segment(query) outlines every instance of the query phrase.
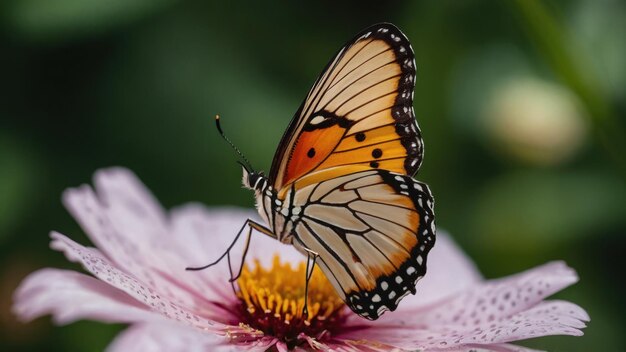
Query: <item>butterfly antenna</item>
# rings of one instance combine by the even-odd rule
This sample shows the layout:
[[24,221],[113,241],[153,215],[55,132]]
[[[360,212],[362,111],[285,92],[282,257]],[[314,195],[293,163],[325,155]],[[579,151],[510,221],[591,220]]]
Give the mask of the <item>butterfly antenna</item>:
[[248,168],[251,170],[254,170],[249,161],[248,160],[238,148],[232,143],[230,139],[226,137],[221,127],[220,122],[220,117],[221,116],[217,115],[215,116],[216,126],[221,136],[235,151],[243,160]]

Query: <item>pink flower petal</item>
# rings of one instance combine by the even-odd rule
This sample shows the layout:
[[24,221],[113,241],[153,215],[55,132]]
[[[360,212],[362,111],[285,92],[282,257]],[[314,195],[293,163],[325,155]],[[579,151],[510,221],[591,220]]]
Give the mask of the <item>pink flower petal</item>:
[[439,301],[446,296],[450,296],[459,292],[483,280],[483,278],[473,262],[457,245],[447,232],[438,229],[437,237],[435,245],[429,254],[428,261],[427,273],[423,279],[421,279],[417,285],[417,292],[415,296],[407,297],[403,302],[400,309],[425,306],[434,302]]
[[[321,342],[316,339],[309,336],[303,333],[301,333],[298,337],[303,340],[307,342],[309,347],[313,350],[317,350],[328,351],[330,350],[330,347],[324,343]],[[307,345],[302,346],[306,349]]]
[[443,352],[541,352],[541,351],[521,346],[514,345],[510,344],[495,344],[487,345],[470,344],[462,346],[449,349],[442,349],[432,350],[430,351]]
[[[188,204],[171,210],[170,233],[169,241],[176,242],[179,246],[178,251],[185,267],[203,266],[214,261],[220,257],[228,247],[246,220],[255,213],[239,208],[218,208],[210,210],[199,204]],[[227,260],[223,260],[219,264],[201,271],[192,271],[184,273],[185,281],[197,285],[201,285],[203,294],[217,301],[228,302],[233,302],[237,300],[228,281],[230,277]],[[239,265],[239,257],[232,255],[233,265]],[[243,247],[243,239],[239,239],[239,247]]]
[[[178,242],[186,245],[186,251],[189,262],[187,266],[202,266],[219,258],[229,246],[247,219],[251,219],[261,223],[256,213],[247,209],[237,208],[219,208],[211,209],[199,204],[188,204],[172,210],[172,231]],[[270,267],[274,254],[280,253],[281,260],[296,263],[303,262],[307,258],[301,254],[292,246],[283,244],[278,241],[263,234],[253,231],[246,262],[251,263],[253,258],[260,260],[262,265]],[[226,260],[202,272],[211,280],[223,283],[228,279],[228,268]],[[232,262],[234,271],[239,268],[247,232],[240,237],[231,254]]]
[[553,302],[544,302],[530,309],[497,322],[480,324],[469,327],[461,327],[447,326],[412,334],[411,342],[400,342],[401,347],[422,349],[441,348],[449,346],[480,345],[488,345],[509,342],[550,335],[564,335],[581,336],[582,332],[578,329],[585,327],[584,323],[575,317],[582,314],[586,315],[582,309],[570,303],[557,301]]
[[494,344],[547,335],[561,334],[578,336],[589,317],[581,308],[568,302],[554,301],[540,303],[544,298],[577,281],[576,273],[561,262],[553,262],[510,277],[478,284],[449,299],[426,308],[399,311],[393,314],[394,319],[389,319],[382,323],[369,324],[370,328],[357,329],[338,337],[354,339],[364,338],[408,349],[445,349],[472,344]]
[[174,321],[178,321],[208,331],[221,331],[227,327],[212,320],[199,316],[175,301],[165,298],[159,287],[150,286],[118,269],[96,249],[83,247],[61,234],[53,232],[51,236],[53,240],[51,247],[64,253],[70,261],[79,262],[91,273],[103,281],[125,292],[144,304],[152,310]]
[[20,285],[15,292],[13,311],[22,321],[29,321],[47,314],[52,314],[54,321],[58,324],[67,324],[82,319],[87,319],[118,323],[127,323],[143,321],[154,321],[163,319],[158,315],[150,312],[133,298],[113,287],[92,277],[74,271],[54,269],[42,269],[29,275]]
[[145,247],[150,247],[162,237],[168,237],[165,233],[165,215],[149,192],[131,172],[121,167],[97,171],[95,181],[98,187],[98,195],[87,185],[67,190],[63,193],[63,199],[66,206],[79,223],[96,246],[118,265],[122,267],[128,272],[141,271],[143,260],[152,258],[149,252]]
[[182,325],[165,323],[157,324],[147,324],[135,324],[117,336],[115,340],[108,346],[107,351],[111,352],[124,351],[170,351],[174,352],[201,351],[231,352],[240,351],[264,351],[271,347],[276,341],[272,338],[265,338],[258,340],[243,344],[233,344],[228,338],[207,333],[193,329],[186,328]]
[[[44,269],[29,276],[16,292],[14,310],[25,321],[50,312],[59,324],[87,318],[111,322],[126,322],[136,324],[123,333],[109,346],[109,350],[228,351],[244,350],[263,351],[274,346],[277,351],[288,351],[287,344],[239,322],[238,302],[227,281],[231,274],[226,261],[203,271],[185,271],[186,267],[203,266],[222,255],[247,219],[259,219],[253,212],[236,209],[213,210],[197,204],[186,205],[167,213],[131,171],[120,168],[98,171],[95,177],[96,192],[86,185],[64,193],[65,204],[100,250],[84,247],[57,233],[52,233],[51,247],[64,252],[68,259],[80,263],[100,280],[70,271]],[[577,281],[576,273],[563,263],[555,262],[503,279],[483,282],[475,266],[444,232],[440,232],[435,246],[429,256],[427,276],[417,285],[418,294],[405,299],[397,311],[373,322],[350,316],[343,329],[316,339],[302,334],[298,337],[306,342],[294,350],[301,351],[312,349],[326,351],[385,351],[406,349],[448,352],[457,351],[533,351],[507,342],[554,334],[581,335],[589,316],[581,307],[565,301],[543,301],[546,297]],[[247,259],[259,259],[264,266],[269,267],[275,253],[281,252],[281,259],[295,264],[303,261],[306,256],[270,237],[254,232]],[[247,232],[245,228],[230,256],[234,271],[238,272]]]
[[389,345],[383,344],[379,342],[366,340],[333,339],[332,342],[327,343],[331,351],[352,352],[400,352],[404,350]]
[[288,348],[286,344],[282,342],[277,342],[276,344],[276,348],[278,351],[279,352],[288,352],[289,349]]
[[[311,351],[310,349],[299,347],[301,346],[296,346],[292,349],[288,349],[287,344],[283,342],[280,341],[276,343],[276,348],[278,352],[307,352]],[[341,351],[339,350],[327,349],[323,349],[319,351]]]
[[452,324],[460,325],[464,324],[475,325],[481,322],[491,322],[499,318],[509,316],[528,309],[547,297],[578,281],[578,278],[574,270],[568,267],[562,262],[552,262],[503,279],[491,280],[467,290],[451,299],[436,305],[429,309],[422,310],[419,314],[412,312],[416,319],[423,324],[433,325]]
[[[180,245],[180,252],[184,253],[181,257],[186,259],[186,266],[192,267],[203,266],[216,260],[225,252],[248,219],[258,220],[256,213],[247,209],[237,208],[208,208],[200,204],[188,204],[171,210],[171,238]],[[259,259],[262,265],[270,268],[274,254],[280,253],[281,260],[296,263],[304,261],[305,257],[293,248],[263,234],[253,231],[248,252],[246,258],[246,263],[251,264],[253,259]],[[207,292],[207,288],[211,290],[210,295],[215,300],[220,300],[224,302],[234,302],[236,299],[228,282],[231,275],[228,268],[228,263],[226,259],[216,265],[201,271],[190,272],[185,277],[193,276],[194,280],[203,280],[205,284],[203,292]],[[247,232],[241,235],[231,252],[231,261],[234,276],[240,269]]]
[[[521,346],[509,344],[492,344],[488,345],[472,344],[467,344],[469,345],[458,346],[451,348],[446,348],[442,349],[436,348],[424,350],[416,350],[414,351],[427,352],[541,352],[541,351]],[[393,351],[402,352],[408,350],[365,340],[354,341],[350,340],[344,340],[339,343],[328,344],[332,351],[341,351],[360,352],[364,351],[379,352],[388,352]]]
[[[141,280],[147,286],[153,288],[158,287],[162,296],[179,301],[185,305],[210,317],[225,322],[235,319],[234,315],[221,309],[224,302],[236,300],[232,292],[225,294],[224,287],[228,288],[226,274],[220,285],[211,284],[206,273],[189,272],[184,269],[191,263],[188,248],[198,244],[184,242],[171,235],[170,225],[159,205],[141,183],[129,170],[115,168],[97,172],[95,177],[98,188],[98,195],[88,186],[67,190],[64,195],[64,200],[68,208],[92,240],[117,267]],[[229,237],[210,231],[205,233],[205,237]]]

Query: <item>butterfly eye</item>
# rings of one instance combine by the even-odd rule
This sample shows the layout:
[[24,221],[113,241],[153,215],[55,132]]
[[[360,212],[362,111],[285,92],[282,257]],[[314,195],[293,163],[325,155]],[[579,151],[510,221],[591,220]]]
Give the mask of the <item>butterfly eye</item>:
[[246,187],[255,190],[261,188],[265,182],[261,182],[265,179],[262,173],[252,172],[248,174],[247,184],[245,184]]

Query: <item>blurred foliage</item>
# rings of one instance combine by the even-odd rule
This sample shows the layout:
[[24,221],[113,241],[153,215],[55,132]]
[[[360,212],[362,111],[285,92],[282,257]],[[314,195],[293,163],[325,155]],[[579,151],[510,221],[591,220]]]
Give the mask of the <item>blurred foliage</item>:
[[[74,267],[48,248],[48,230],[57,229],[86,244],[87,240],[59,202],[62,189],[88,182],[95,169],[118,164],[134,170],[167,207],[191,201],[252,207],[252,195],[240,188],[240,173],[233,154],[214,131],[212,115],[221,114],[225,131],[257,168],[268,170],[278,140],[320,69],[345,40],[364,27],[379,21],[392,21],[410,37],[419,65],[414,107],[426,142],[426,159],[417,178],[430,184],[437,200],[438,225],[450,231],[488,278],[510,274],[553,259],[563,259],[580,272],[581,282],[557,296],[585,307],[593,318],[583,338],[547,337],[524,343],[535,348],[566,351],[625,350],[626,306],[622,297],[626,218],[626,159],[624,117],[626,110],[626,4],[617,0],[472,2],[446,1],[269,3],[251,1],[243,3],[190,1],[4,0],[0,5],[0,268],[0,335],[2,350],[46,350],[101,351],[122,327],[84,321],[57,329],[46,317],[29,324],[17,323],[9,311],[12,291],[27,273],[43,266]],[[529,151],[538,151],[540,158],[527,157]],[[529,81],[539,88],[521,89]],[[503,95],[516,104],[502,104]]]

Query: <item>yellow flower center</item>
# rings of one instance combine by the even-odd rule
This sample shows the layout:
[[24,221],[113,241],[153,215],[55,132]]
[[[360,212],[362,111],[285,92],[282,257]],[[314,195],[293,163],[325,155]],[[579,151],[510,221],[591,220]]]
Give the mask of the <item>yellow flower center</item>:
[[281,263],[279,256],[275,255],[273,259],[272,267],[268,269],[261,266],[259,260],[255,260],[253,270],[247,264],[243,269],[238,284],[237,296],[241,299],[246,322],[252,327],[290,343],[295,343],[300,332],[312,337],[321,337],[325,332],[329,332],[346,318],[342,313],[344,304],[320,269],[315,268],[309,281],[307,315],[303,314],[305,298],[305,284],[306,264],[302,261],[295,269],[288,263]]

